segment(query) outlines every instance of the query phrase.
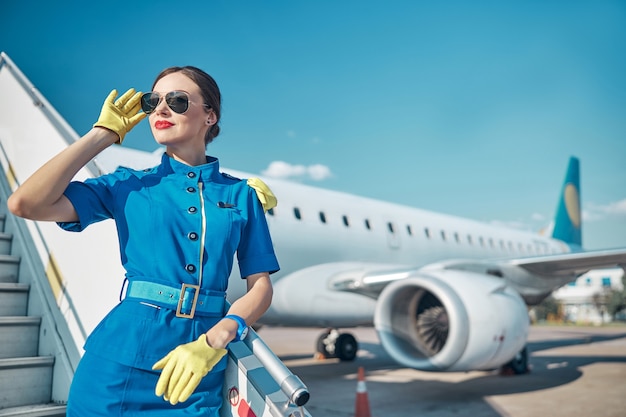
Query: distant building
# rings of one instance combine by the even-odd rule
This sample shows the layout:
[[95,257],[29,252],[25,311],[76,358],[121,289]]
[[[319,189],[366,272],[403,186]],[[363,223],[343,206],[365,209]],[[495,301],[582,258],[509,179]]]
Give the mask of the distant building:
[[620,268],[615,268],[611,269],[592,270],[578,278],[577,280],[566,285],[557,290],[553,293],[553,297],[562,304],[562,314],[566,322],[573,322],[595,324],[609,323],[612,319],[606,308],[606,304],[607,300],[610,295],[611,290],[623,291],[622,278],[624,271]]

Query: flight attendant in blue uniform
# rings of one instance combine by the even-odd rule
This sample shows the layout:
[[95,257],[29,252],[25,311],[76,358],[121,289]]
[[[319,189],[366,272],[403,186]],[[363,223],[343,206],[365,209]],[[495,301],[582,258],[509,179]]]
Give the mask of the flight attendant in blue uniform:
[[[17,215],[34,220],[56,221],[65,230],[81,231],[90,224],[107,219],[115,219],[120,244],[121,260],[126,272],[124,298],[99,324],[88,338],[71,386],[67,416],[218,416],[222,401],[221,396],[228,344],[244,336],[248,325],[253,323],[270,307],[272,287],[269,275],[279,269],[264,214],[276,201],[270,190],[258,179],[241,180],[221,173],[218,159],[205,155],[206,147],[219,132],[221,95],[212,77],[196,67],[171,67],[157,75],[151,92],[143,94],[132,89],[119,97],[115,90],[107,97],[98,120],[90,131],[35,172],[8,200],[9,209]],[[147,116],[154,138],[165,150],[159,166],[141,171],[119,167],[115,172],[81,182],[71,181],[78,170],[108,146],[123,142],[126,133]],[[235,254],[242,278],[247,280],[247,293],[230,305],[224,301]]]

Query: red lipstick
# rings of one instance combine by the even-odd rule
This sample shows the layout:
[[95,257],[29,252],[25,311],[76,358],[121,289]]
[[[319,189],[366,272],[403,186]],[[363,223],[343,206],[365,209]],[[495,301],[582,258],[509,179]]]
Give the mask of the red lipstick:
[[166,129],[175,125],[170,122],[165,120],[159,120],[155,122],[155,128],[158,129]]

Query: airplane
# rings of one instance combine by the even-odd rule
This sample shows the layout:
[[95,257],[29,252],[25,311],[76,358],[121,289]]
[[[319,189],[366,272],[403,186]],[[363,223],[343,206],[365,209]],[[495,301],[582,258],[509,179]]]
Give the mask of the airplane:
[[[278,206],[267,213],[267,219],[281,270],[273,275],[274,297],[270,307],[257,325],[324,328],[314,348],[324,356],[347,361],[356,359],[358,343],[352,334],[339,330],[361,326],[374,326],[384,349],[398,364],[419,370],[437,372],[491,370],[506,366],[518,374],[528,371],[527,339],[529,324],[528,306],[537,304],[555,290],[589,270],[626,265],[626,247],[588,252],[582,248],[579,161],[573,156],[569,162],[555,217],[552,235],[547,236],[340,192],[223,168],[224,173],[240,178],[259,177],[269,185],[278,198]],[[118,299],[106,295],[118,293],[123,277],[113,222],[93,225],[81,238],[59,230],[55,225],[37,224],[37,233],[45,237],[47,248],[54,248],[55,269],[63,271],[62,290],[56,295],[77,346]],[[32,126],[13,126],[17,134],[0,135],[0,141],[14,182],[23,181],[28,175],[78,136],[46,100],[37,93],[36,99],[19,100],[12,95],[9,105],[1,104],[7,125],[23,116],[28,106],[32,106]],[[104,151],[76,176],[80,179],[112,171],[120,165],[141,169],[158,164],[162,150],[147,152],[114,145]],[[230,279],[228,298],[233,301],[246,290],[235,267]],[[92,276],[84,281],[81,275],[87,266]],[[95,290],[85,281],[98,282]]]
[[[358,349],[358,341],[349,333],[342,333],[337,329],[373,325],[386,352],[401,365],[424,371],[453,371],[490,370],[505,366],[518,375],[527,371],[528,353],[525,346],[529,325],[528,306],[536,305],[558,288],[591,269],[626,265],[626,249],[585,252],[582,247],[580,197],[579,160],[573,156],[569,162],[555,217],[552,236],[543,236],[529,232],[504,228],[471,220],[271,178],[264,178],[278,197],[279,205],[268,214],[268,221],[282,269],[273,279],[274,295],[272,305],[259,322],[265,325],[327,328],[317,341],[316,348],[323,356],[353,361]],[[252,174],[230,171],[234,175],[245,179]]]

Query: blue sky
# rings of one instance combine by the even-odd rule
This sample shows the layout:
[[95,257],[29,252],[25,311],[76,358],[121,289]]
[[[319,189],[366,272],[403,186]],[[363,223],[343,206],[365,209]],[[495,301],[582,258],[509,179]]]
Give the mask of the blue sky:
[[[195,65],[214,75],[223,93],[222,133],[207,151],[221,159],[222,166],[258,174],[271,172],[314,185],[475,219],[536,230],[550,223],[570,155],[581,158],[584,245],[589,248],[626,246],[626,4],[622,1],[438,1],[191,1],[108,1],[104,3],[2,0],[0,4],[0,46],[79,134],[86,133],[98,116],[104,98],[112,88],[148,90],[159,70],[171,65]],[[146,150],[156,149],[146,122],[127,135],[125,146]]]

